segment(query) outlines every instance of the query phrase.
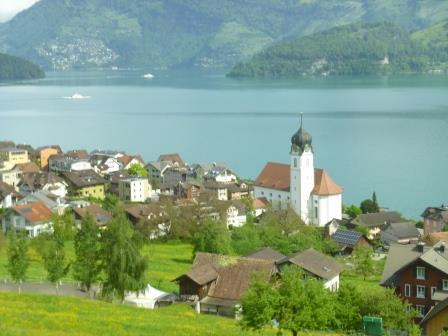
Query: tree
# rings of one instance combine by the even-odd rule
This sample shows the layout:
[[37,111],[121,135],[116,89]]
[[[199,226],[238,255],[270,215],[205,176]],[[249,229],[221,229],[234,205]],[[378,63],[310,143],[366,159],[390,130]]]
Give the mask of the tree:
[[250,287],[243,296],[241,300],[243,315],[241,325],[247,329],[260,329],[271,321],[275,320],[280,330],[288,330],[295,336],[302,330],[322,330],[327,329],[335,324],[335,295],[324,288],[322,282],[316,279],[310,278],[305,278],[301,271],[295,265],[283,268],[280,278],[273,283],[257,279],[252,282]]
[[13,280],[18,283],[18,287],[19,295],[21,292],[21,286],[22,282],[26,280],[26,272],[29,266],[28,251],[29,244],[28,243],[28,238],[25,231],[21,231],[16,234],[15,230],[11,230],[9,234],[9,240],[7,253],[8,259],[7,269]]
[[58,226],[59,229],[61,234],[64,241],[69,241],[73,240],[76,231],[75,226],[75,222],[74,215],[72,211],[66,211],[61,215],[54,215],[52,220],[55,226]]
[[231,245],[230,234],[226,226],[226,224],[221,221],[210,219],[208,219],[201,223],[197,231],[194,235],[192,240],[193,248],[193,253],[196,254],[196,252],[206,252],[220,254],[231,254]]
[[47,279],[56,286],[56,291],[58,294],[59,288],[59,283],[62,278],[68,273],[70,267],[70,263],[66,261],[65,251],[64,246],[64,228],[59,225],[56,222],[53,226],[53,233],[49,237],[48,244],[43,251],[43,263],[45,268],[47,272]]
[[366,246],[360,245],[359,245],[355,248],[354,252],[355,262],[356,271],[361,274],[363,275],[363,279],[366,280],[366,277],[370,275],[374,272],[374,267],[373,262],[371,258],[371,252],[372,252],[371,248]]
[[139,163],[135,163],[131,165],[128,170],[127,170],[129,174],[133,176],[146,177],[148,176],[148,173],[146,169]]
[[347,207],[344,207],[344,213],[348,215],[352,219],[356,218],[356,217],[362,213],[361,209],[355,205],[353,204]]
[[380,211],[380,209],[379,205],[377,201],[376,193],[374,192],[373,191],[372,198],[373,199],[367,199],[361,202],[360,207],[361,210],[363,214],[370,213],[375,213]]
[[97,281],[101,270],[99,259],[100,246],[99,237],[99,229],[93,217],[90,213],[87,213],[86,217],[83,218],[80,229],[77,232],[74,239],[74,245],[76,258],[73,264],[73,274],[75,279],[81,282],[82,286],[90,293],[90,290],[93,283]]
[[141,253],[141,249],[143,245],[143,239],[131,226],[123,210],[119,210],[110,222],[101,237],[101,247],[102,265],[105,275],[105,279],[102,285],[103,295],[115,295],[123,302],[126,292],[131,291],[135,292],[143,290],[146,286],[144,275],[147,268],[147,260]]
[[117,207],[119,203],[119,200],[117,196],[113,194],[106,194],[106,195],[102,203],[102,206],[105,210],[113,213]]

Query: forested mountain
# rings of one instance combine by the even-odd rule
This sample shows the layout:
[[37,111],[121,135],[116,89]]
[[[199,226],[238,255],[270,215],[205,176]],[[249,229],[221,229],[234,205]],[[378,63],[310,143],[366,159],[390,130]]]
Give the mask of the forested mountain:
[[333,28],[326,31],[284,41],[270,47],[256,55],[250,61],[238,63],[228,75],[232,77],[270,78],[307,76],[312,75],[362,75],[388,73],[416,73],[445,70],[448,60],[448,50],[446,46],[447,38],[442,39],[439,26],[415,33],[412,35],[397,26],[388,23],[376,24],[365,24],[360,23]]
[[0,53],[0,81],[9,80],[33,79],[37,78],[41,78],[45,76],[44,72],[36,65],[24,59],[17,57],[6,55]]
[[47,68],[61,69],[98,66],[146,67],[201,66],[231,66],[242,60],[246,60],[266,47],[285,38],[306,35],[338,26],[358,22],[394,22],[407,31],[420,30],[448,18],[448,1],[431,0],[207,0],[42,0],[0,27],[0,51],[28,58]]

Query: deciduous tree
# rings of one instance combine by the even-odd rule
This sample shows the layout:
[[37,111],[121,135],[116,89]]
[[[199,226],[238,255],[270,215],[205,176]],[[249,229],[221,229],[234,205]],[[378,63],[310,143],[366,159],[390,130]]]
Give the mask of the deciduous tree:
[[16,234],[15,230],[11,230],[8,236],[9,239],[7,253],[8,261],[7,268],[9,273],[14,281],[18,284],[18,290],[20,295],[21,291],[21,286],[22,282],[26,280],[26,272],[28,268],[29,264],[28,251],[29,244],[28,239],[26,232],[22,231]]
[[110,294],[115,295],[123,302],[126,292],[131,291],[135,292],[143,290],[146,286],[144,275],[147,268],[147,259],[141,254],[141,249],[143,245],[143,239],[131,226],[123,210],[117,212],[106,228],[101,237],[102,246],[101,248],[102,264],[105,275],[105,279],[102,285],[103,292],[106,296]]

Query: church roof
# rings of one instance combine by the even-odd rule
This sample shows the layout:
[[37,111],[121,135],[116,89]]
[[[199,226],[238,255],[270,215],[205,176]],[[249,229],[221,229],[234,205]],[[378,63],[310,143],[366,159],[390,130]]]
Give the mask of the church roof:
[[259,175],[255,182],[255,186],[284,191],[290,191],[290,166],[287,164],[276,163],[272,162],[268,162]]
[[316,168],[315,171],[315,184],[314,188],[312,192],[315,195],[323,196],[326,195],[334,195],[341,194],[343,190],[342,189],[339,185],[337,185],[325,171],[326,170]]
[[[290,165],[280,163],[268,162],[255,181],[255,186],[284,191],[290,191]],[[328,174],[323,169],[315,168],[315,185],[312,194],[320,196],[336,195],[342,193],[342,188],[334,182]]]

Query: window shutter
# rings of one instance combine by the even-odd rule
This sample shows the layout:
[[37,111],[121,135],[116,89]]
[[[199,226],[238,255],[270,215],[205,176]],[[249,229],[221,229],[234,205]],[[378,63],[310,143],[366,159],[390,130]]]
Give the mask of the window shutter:
[[417,286],[414,286],[415,293],[414,297],[417,297]]
[[439,283],[438,288],[439,290],[443,290],[443,279],[439,279]]
[[428,287],[425,286],[425,298],[429,297],[428,296]]
[[414,267],[414,278],[417,278],[417,267]]

